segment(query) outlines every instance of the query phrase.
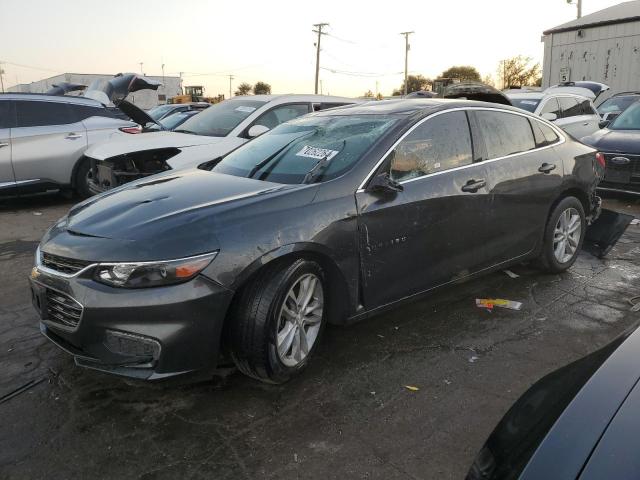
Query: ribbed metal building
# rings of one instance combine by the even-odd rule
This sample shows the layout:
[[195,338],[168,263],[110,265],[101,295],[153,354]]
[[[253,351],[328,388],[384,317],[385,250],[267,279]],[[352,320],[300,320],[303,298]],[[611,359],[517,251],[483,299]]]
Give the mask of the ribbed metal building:
[[[162,83],[157,91],[151,90],[143,90],[129,94],[127,99],[141,108],[148,109],[161,104],[165,104],[167,99],[181,94],[182,81],[181,78],[173,76],[147,76],[151,79]],[[64,82],[75,83],[88,86],[95,80],[110,80],[115,75],[109,74],[95,74],[65,73],[26,84],[19,84],[8,88],[7,92],[36,93],[44,93],[57,83]]]
[[619,4],[547,30],[543,34],[542,40],[544,43],[543,88],[565,81],[591,80],[607,84],[611,87],[609,94],[625,91],[640,90],[640,0],[635,0]]

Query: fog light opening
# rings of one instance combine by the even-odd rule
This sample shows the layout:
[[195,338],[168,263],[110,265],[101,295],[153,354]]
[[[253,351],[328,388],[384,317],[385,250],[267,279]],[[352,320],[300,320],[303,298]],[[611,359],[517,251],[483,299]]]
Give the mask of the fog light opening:
[[138,335],[110,330],[106,330],[104,345],[113,353],[125,356],[130,357],[137,363],[153,363],[158,360],[160,354],[161,346],[159,342],[155,339]]

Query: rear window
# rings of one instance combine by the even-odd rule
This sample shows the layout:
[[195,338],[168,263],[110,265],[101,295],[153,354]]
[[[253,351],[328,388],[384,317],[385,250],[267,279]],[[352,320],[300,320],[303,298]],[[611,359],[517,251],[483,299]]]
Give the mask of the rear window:
[[586,99],[579,102],[580,103],[581,113],[584,115],[593,115],[597,114],[596,110],[593,107],[591,103],[588,99]]
[[509,98],[513,106],[517,107],[530,112],[534,112],[541,101],[538,99],[531,99]]
[[12,102],[8,101],[0,101],[0,128],[12,128],[15,124],[15,117],[12,106]]
[[98,116],[112,118],[116,117],[111,113],[112,112],[104,108],[94,106],[82,105],[76,105],[70,104],[69,106],[74,117],[74,121],[81,121],[91,117]]
[[534,132],[534,135],[537,147],[542,147],[554,144],[559,141],[559,137],[552,128],[539,121],[531,120],[531,124]]
[[625,96],[613,97],[608,99],[601,103],[597,109],[600,114],[603,115],[607,113],[616,113],[621,112],[640,99],[640,96],[636,95],[631,96]]
[[16,101],[17,127],[28,127],[54,125],[60,125],[74,123],[75,121],[68,104],[59,102],[36,101]]
[[487,159],[497,158],[534,149],[536,147],[532,130],[529,121],[525,116],[503,112],[477,111],[476,114],[477,122],[483,137],[488,156]]

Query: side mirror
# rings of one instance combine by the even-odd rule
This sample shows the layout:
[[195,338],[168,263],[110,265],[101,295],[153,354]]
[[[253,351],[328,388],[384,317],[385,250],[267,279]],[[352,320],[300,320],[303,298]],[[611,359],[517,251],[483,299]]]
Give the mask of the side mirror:
[[599,128],[602,129],[607,128],[610,123],[610,121],[608,120],[600,120],[598,124]]
[[386,194],[393,193],[397,193],[403,191],[403,186],[395,180],[391,179],[388,173],[384,172],[376,175],[370,182],[366,190],[372,193],[382,193]]
[[556,120],[557,120],[558,117],[557,114],[550,112],[546,112],[541,115],[542,118],[548,121],[552,122]]
[[247,133],[248,137],[250,138],[254,138],[259,136],[265,133],[270,130],[269,128],[263,125],[256,124],[251,127],[250,128]]

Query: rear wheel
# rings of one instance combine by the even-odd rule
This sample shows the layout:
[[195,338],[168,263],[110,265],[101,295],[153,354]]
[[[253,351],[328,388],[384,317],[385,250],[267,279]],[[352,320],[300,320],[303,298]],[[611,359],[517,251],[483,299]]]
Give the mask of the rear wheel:
[[83,159],[77,169],[74,181],[75,189],[77,195],[83,199],[87,198],[93,195],[93,193],[89,187],[90,182],[92,182],[93,178],[91,163],[88,159]]
[[551,213],[546,226],[542,253],[539,259],[544,270],[553,273],[563,272],[571,267],[576,260],[583,241],[586,228],[586,222],[584,210],[581,202],[576,197],[566,197],[559,202]]
[[303,370],[316,348],[325,323],[325,274],[316,262],[300,259],[290,262],[268,267],[257,275],[240,293],[232,310],[228,334],[232,357],[240,372],[262,381],[272,383],[284,383]]

